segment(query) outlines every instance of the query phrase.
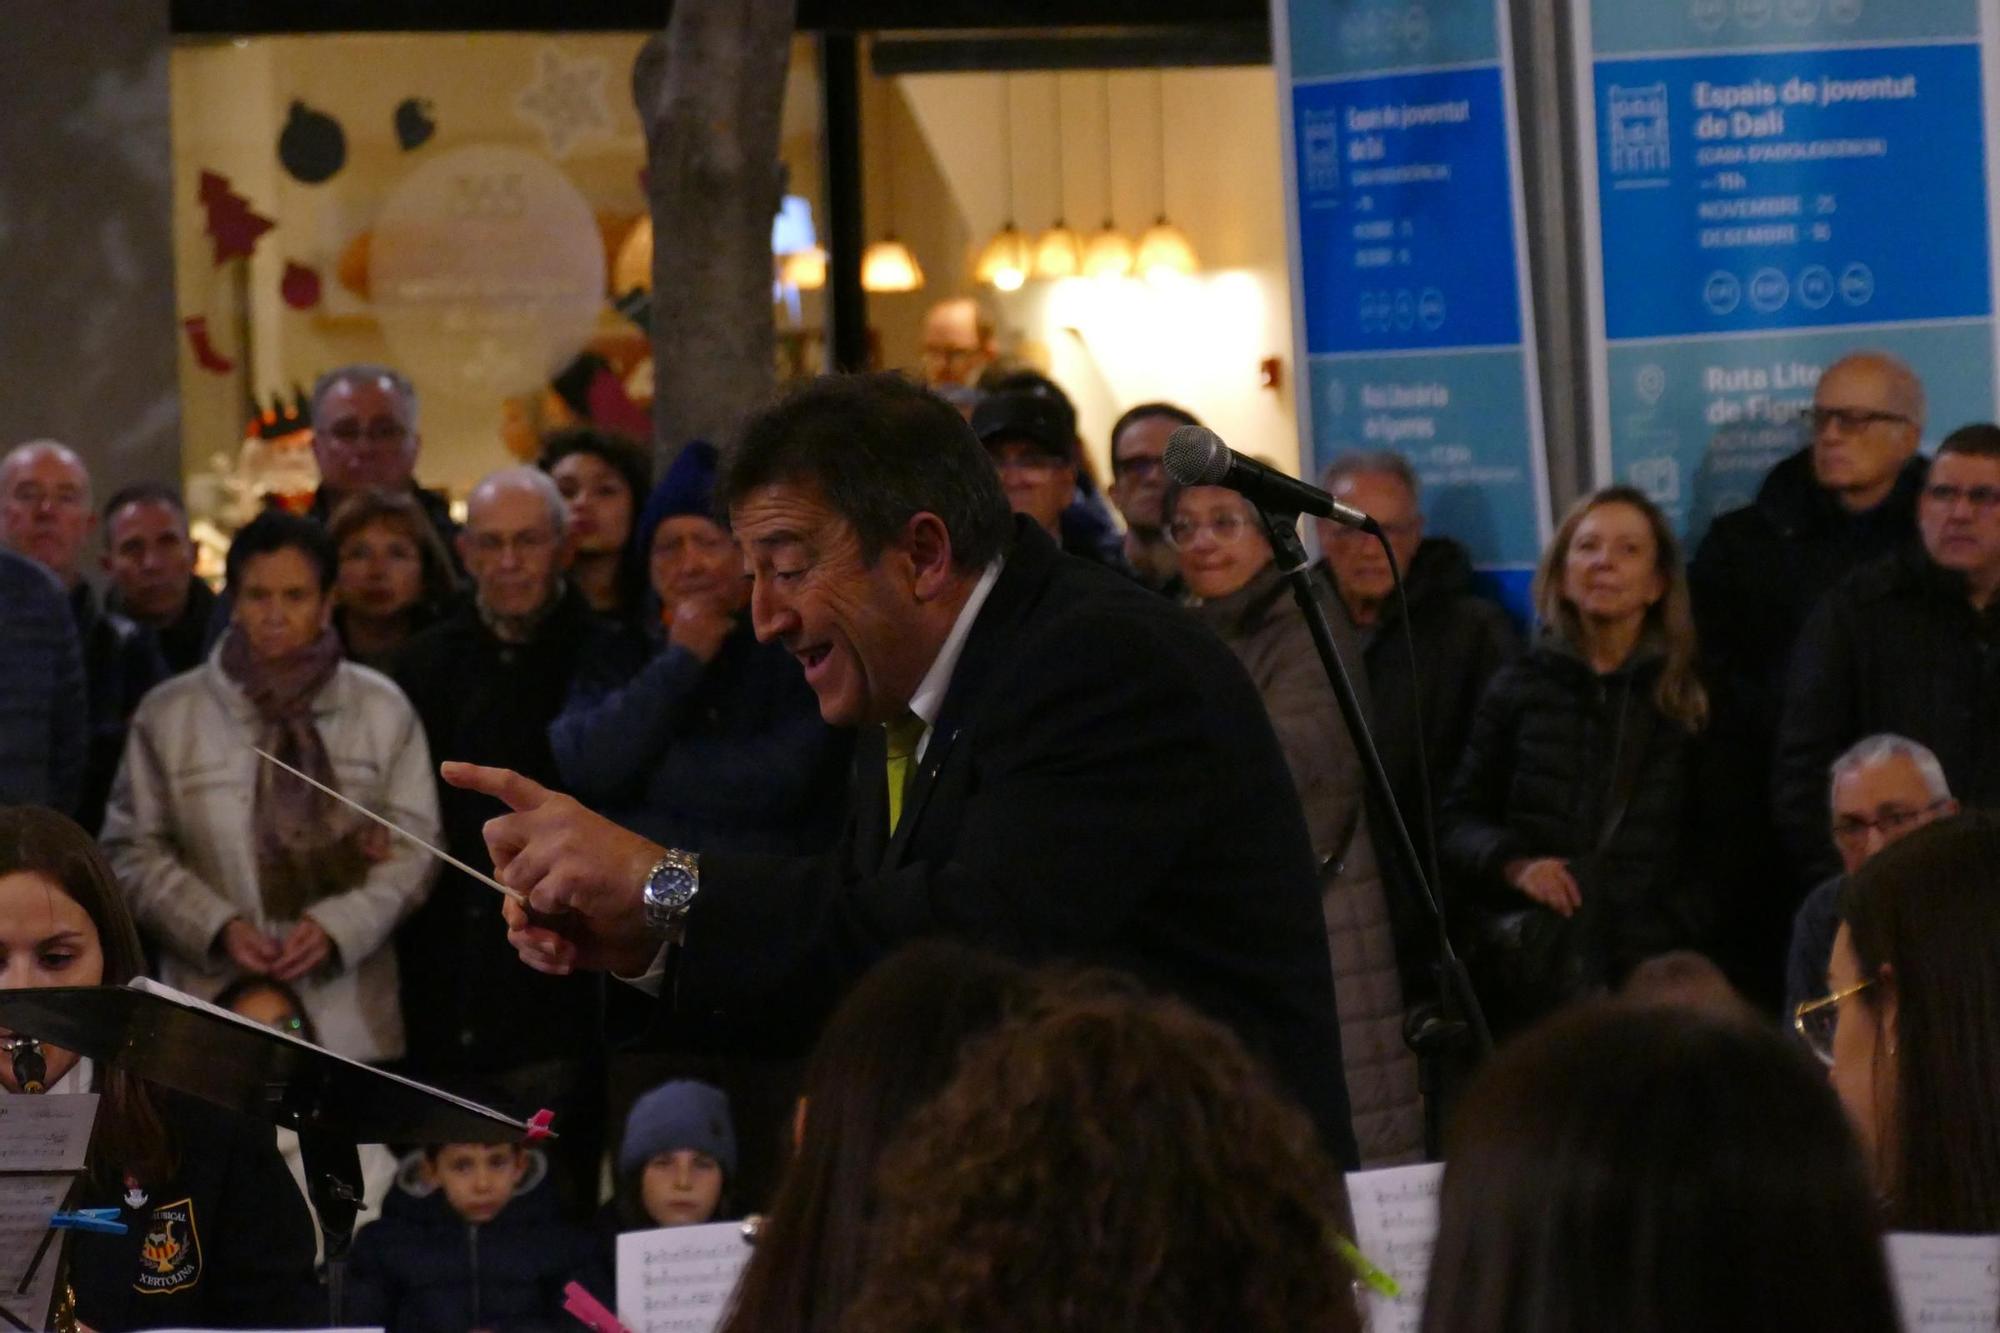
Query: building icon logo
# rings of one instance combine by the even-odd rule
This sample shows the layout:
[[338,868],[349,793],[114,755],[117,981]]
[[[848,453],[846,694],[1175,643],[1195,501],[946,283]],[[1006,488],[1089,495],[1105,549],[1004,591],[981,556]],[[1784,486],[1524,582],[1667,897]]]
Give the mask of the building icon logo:
[[1663,81],[1639,87],[1609,86],[1607,93],[1610,148],[1610,169],[1613,175],[1654,175],[1667,173],[1671,164],[1668,95]]

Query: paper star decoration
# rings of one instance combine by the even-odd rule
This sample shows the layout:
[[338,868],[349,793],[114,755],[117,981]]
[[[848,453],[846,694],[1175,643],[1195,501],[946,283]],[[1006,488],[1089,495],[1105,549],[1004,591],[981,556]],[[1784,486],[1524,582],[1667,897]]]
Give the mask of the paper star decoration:
[[552,46],[539,52],[537,80],[518,95],[515,105],[518,116],[541,130],[552,156],[562,159],[581,140],[609,135],[612,117],[605,95],[608,62],[600,58],[569,59]]

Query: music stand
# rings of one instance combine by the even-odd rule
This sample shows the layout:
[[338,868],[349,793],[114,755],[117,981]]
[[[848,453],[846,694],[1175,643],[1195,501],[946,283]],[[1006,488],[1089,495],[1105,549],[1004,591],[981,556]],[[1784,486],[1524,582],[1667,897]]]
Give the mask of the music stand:
[[143,978],[123,987],[69,987],[0,991],[0,1027],[71,1051],[214,1105],[291,1128],[299,1135],[309,1199],[324,1235],[332,1323],[341,1323],[344,1267],[362,1192],[357,1144],[389,1142],[521,1142],[551,1137],[545,1112],[526,1122],[435,1088],[379,1070]]

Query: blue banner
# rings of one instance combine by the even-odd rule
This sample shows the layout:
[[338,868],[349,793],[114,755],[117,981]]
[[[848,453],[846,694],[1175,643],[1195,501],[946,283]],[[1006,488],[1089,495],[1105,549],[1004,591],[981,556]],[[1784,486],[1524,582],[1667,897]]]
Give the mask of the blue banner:
[[1273,0],[1290,109],[1287,166],[1304,366],[1302,418],[1314,472],[1342,451],[1359,448],[1400,450],[1418,471],[1430,530],[1462,541],[1524,611],[1527,579],[1548,527],[1539,408],[1520,222],[1520,192],[1504,1]]
[[1853,350],[1882,349],[1904,357],[1925,381],[1930,401],[1926,441],[1994,413],[1994,350],[1987,128],[1978,12],[1973,0],[1908,0],[1893,6],[1849,0],[1697,0],[1652,6],[1597,0],[1580,35],[1578,100],[1592,135],[1587,161],[1595,178],[1595,371],[1599,482],[1628,481],[1647,489],[1697,542],[1714,516],[1750,501],[1770,465],[1807,442],[1796,424],[1824,367]]

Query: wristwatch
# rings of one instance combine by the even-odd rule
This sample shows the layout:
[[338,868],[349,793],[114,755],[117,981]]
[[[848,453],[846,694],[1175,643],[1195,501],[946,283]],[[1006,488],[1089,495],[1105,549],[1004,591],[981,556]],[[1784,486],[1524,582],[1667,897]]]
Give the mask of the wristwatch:
[[699,863],[697,854],[669,848],[647,874],[642,891],[643,914],[647,928],[658,934],[671,936],[677,932],[699,890]]

